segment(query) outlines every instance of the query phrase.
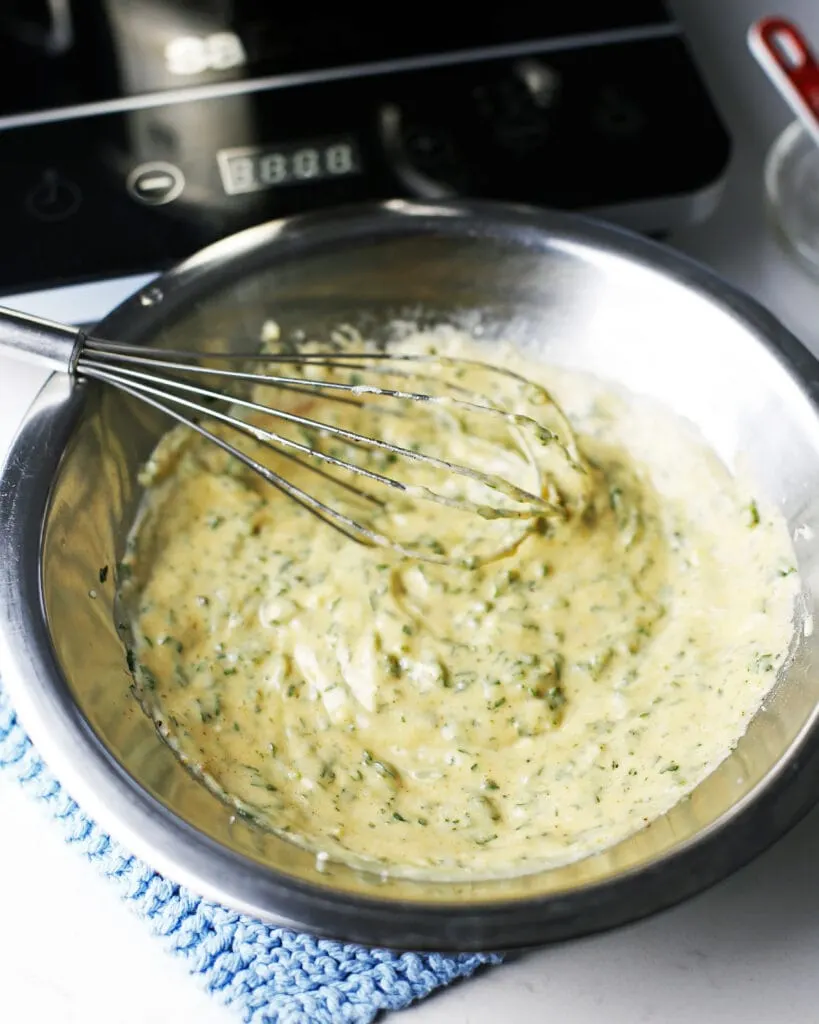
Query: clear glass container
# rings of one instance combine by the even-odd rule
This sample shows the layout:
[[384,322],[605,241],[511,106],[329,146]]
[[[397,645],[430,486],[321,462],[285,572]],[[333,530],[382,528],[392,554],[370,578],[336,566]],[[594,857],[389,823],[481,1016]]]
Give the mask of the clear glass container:
[[779,136],[769,151],[765,164],[764,179],[768,208],[780,239],[788,250],[808,269],[819,277],[819,147],[799,121],[794,121]]

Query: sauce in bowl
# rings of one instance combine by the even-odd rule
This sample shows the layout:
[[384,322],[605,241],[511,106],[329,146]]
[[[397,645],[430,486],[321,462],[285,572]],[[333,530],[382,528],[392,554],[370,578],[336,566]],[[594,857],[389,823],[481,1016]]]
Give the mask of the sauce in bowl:
[[[408,877],[467,879],[524,873],[584,857],[627,837],[683,798],[729,754],[770,689],[788,650],[798,578],[785,523],[736,481],[692,427],[666,410],[590,376],[550,367],[517,350],[444,331],[397,342],[397,352],[437,349],[450,357],[499,363],[556,396],[574,431],[558,436],[567,451],[576,443],[580,468],[575,478],[548,452],[542,478],[562,500],[565,516],[501,522],[503,554],[472,567],[438,564],[352,543],[195,435],[178,427],[163,438],[145,472],[146,500],[130,540],[123,597],[131,613],[136,672],[143,704],[184,763],[235,808],[324,857]],[[446,456],[466,461],[481,444],[481,464],[529,473],[532,465],[490,433],[480,439],[456,423],[446,434]],[[434,505],[401,514],[407,533],[448,549],[476,543]],[[408,414],[369,428],[425,450],[434,439],[428,420]],[[323,404],[322,419],[355,427],[356,406]],[[313,492],[322,490],[281,459],[275,467]],[[487,389],[478,368],[465,370],[458,383]],[[368,465],[382,471],[390,465],[383,452],[372,452]]]

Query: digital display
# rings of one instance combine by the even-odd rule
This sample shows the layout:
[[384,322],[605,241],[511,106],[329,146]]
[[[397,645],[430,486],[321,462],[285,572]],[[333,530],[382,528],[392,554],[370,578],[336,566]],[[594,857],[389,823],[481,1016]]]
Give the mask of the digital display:
[[266,146],[242,147],[222,150],[217,153],[217,161],[224,190],[229,195],[238,195],[303,183],[343,178],[360,173],[361,163],[359,151],[354,138],[344,136]]

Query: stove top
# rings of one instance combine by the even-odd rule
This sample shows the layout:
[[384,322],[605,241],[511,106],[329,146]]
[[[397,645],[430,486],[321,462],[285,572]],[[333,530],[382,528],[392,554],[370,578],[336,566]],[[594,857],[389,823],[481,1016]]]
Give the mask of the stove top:
[[271,5],[250,0],[45,0],[5,0],[0,18],[0,202],[8,255],[0,266],[0,289],[6,293],[163,268],[223,235],[267,219],[350,201],[393,198],[489,198],[595,212],[644,231],[661,232],[707,215],[717,201],[730,143],[674,21],[661,3],[645,0],[555,6],[507,2],[492,15],[446,20],[433,9],[405,24],[397,18],[271,12]]

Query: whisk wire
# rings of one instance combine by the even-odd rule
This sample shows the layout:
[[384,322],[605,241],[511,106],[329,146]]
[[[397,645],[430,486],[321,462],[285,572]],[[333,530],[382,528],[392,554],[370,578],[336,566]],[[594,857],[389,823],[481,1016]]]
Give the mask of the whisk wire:
[[[401,489],[407,488],[399,482],[369,469],[339,459],[329,454],[222,412],[177,395],[169,394],[160,387],[153,387],[145,378],[131,383],[129,392],[138,397],[143,395],[165,400],[188,409],[201,416],[216,420],[268,445],[282,455],[287,454],[285,448],[291,448],[343,469],[355,472],[376,482]],[[122,379],[90,362],[87,366],[88,375],[110,384],[117,384]],[[191,386],[185,388],[205,397],[226,397],[204,389]],[[365,493],[328,474],[328,478],[342,485],[348,486],[357,494]],[[254,409],[267,411],[266,407],[249,402],[238,403]],[[310,464],[296,458],[303,466],[312,468]],[[163,385],[171,382],[163,381]]]
[[[145,403],[196,432],[236,459],[267,482],[295,501],[302,507],[333,527],[349,539],[377,546],[399,548],[391,539],[380,534],[339,511],[325,504],[231,444],[205,427],[195,419],[187,416],[141,389],[137,389],[112,375],[100,373],[96,378]],[[405,554],[413,554],[408,549],[400,548]]]
[[[153,349],[147,356],[145,348],[121,343],[108,343],[89,338],[84,348],[94,352],[97,358],[149,366],[161,365],[162,369],[202,375],[219,376],[239,382],[313,391],[321,389],[354,395],[366,395],[449,405],[501,418],[514,425],[532,428],[543,440],[559,444],[574,470],[585,474],[585,468],[576,446],[570,423],[550,393],[540,385],[534,385],[523,376],[507,367],[491,365],[478,360],[420,353],[398,353],[355,351],[342,352],[260,353],[220,352],[195,353],[172,349]],[[251,373],[201,366],[202,357],[213,359],[267,362],[277,364],[309,364],[346,369],[363,368],[359,364],[366,365],[369,373],[431,381],[435,378],[384,367],[384,363],[424,363],[441,366],[479,369],[512,381],[517,387],[536,390],[541,404],[548,405],[566,442],[561,441],[557,433],[546,429],[533,417],[512,413],[477,399],[476,393],[453,382],[447,382],[448,394],[444,396],[372,386],[359,383],[330,382],[308,378]],[[458,399],[451,396],[452,391],[470,397]],[[378,412],[387,411],[381,407],[371,406]],[[371,366],[373,359],[383,365]]]
[[[475,469],[321,421],[169,377],[162,377],[125,366],[113,366],[80,356],[77,371],[112,383],[114,377],[124,377],[137,391],[193,409],[204,416],[211,416],[265,443],[273,442],[402,492],[465,511],[476,512],[486,518],[530,518],[535,511],[557,515],[561,512],[553,503],[520,487]],[[168,388],[217,402],[223,402],[349,442],[375,449],[470,479],[521,504],[523,508],[490,508],[487,504],[454,498],[418,484],[410,485],[283,436],[204,406],[198,406],[168,392]],[[237,380],[276,385],[311,384],[301,378],[273,378],[229,371],[214,371],[218,375]],[[415,393],[375,388],[369,391],[381,397],[415,399]],[[474,405],[480,412],[496,412],[490,406]],[[355,390],[356,385],[334,385],[345,391]],[[165,364],[166,369],[179,368],[177,364]],[[474,404],[450,400],[472,408]],[[149,359],[137,357],[143,366]],[[431,396],[422,396],[427,400],[436,400]],[[321,387],[325,382],[314,382]]]
[[[0,307],[0,347],[23,359],[73,377],[95,379],[142,402],[192,430],[346,536],[420,559],[475,567],[515,549],[529,529],[506,529],[492,533],[493,553],[474,555],[469,548],[483,539],[484,527],[451,527],[446,534],[453,550],[450,556],[436,535],[441,515],[420,515],[410,499],[419,498],[490,519],[530,520],[533,526],[544,518],[565,518],[583,506],[588,488],[584,482],[579,500],[575,498],[577,477],[566,476],[567,466],[593,479],[578,450],[571,426],[548,392],[508,369],[471,359],[421,352],[345,348],[336,340],[322,351],[189,351],[138,346],[89,336],[81,329]],[[403,445],[400,432],[361,429],[358,418],[370,413],[401,416],[402,402],[425,406],[433,413],[420,432],[431,446],[450,437],[477,448],[460,457],[465,463],[474,453],[478,468],[431,454],[428,447]],[[251,454],[246,447],[230,441],[231,429],[376,508],[372,521],[326,502]],[[300,415],[320,400],[355,406],[354,421]],[[255,400],[262,386],[309,397],[309,404],[278,407]],[[418,467],[421,474],[398,479],[381,469],[402,459]],[[491,417],[504,431],[475,429],[465,413]],[[490,387],[474,386],[469,367],[495,375]],[[306,436],[308,444],[269,428],[269,418]],[[355,463],[356,448],[384,453],[385,458]],[[525,487],[503,477],[507,470],[515,480],[523,468],[536,483]],[[377,497],[378,486],[405,496],[393,504]],[[547,416],[521,414],[524,398],[529,405],[547,407]],[[515,384],[514,396],[496,388],[501,377]],[[541,445],[555,450],[559,462],[541,458]],[[481,493],[475,484],[493,493],[486,504],[472,498]],[[436,470],[446,483],[427,486]],[[446,366],[454,370],[449,381],[439,371]],[[321,445],[322,439],[335,439],[339,444]],[[338,479],[337,473],[351,474],[350,479]]]

